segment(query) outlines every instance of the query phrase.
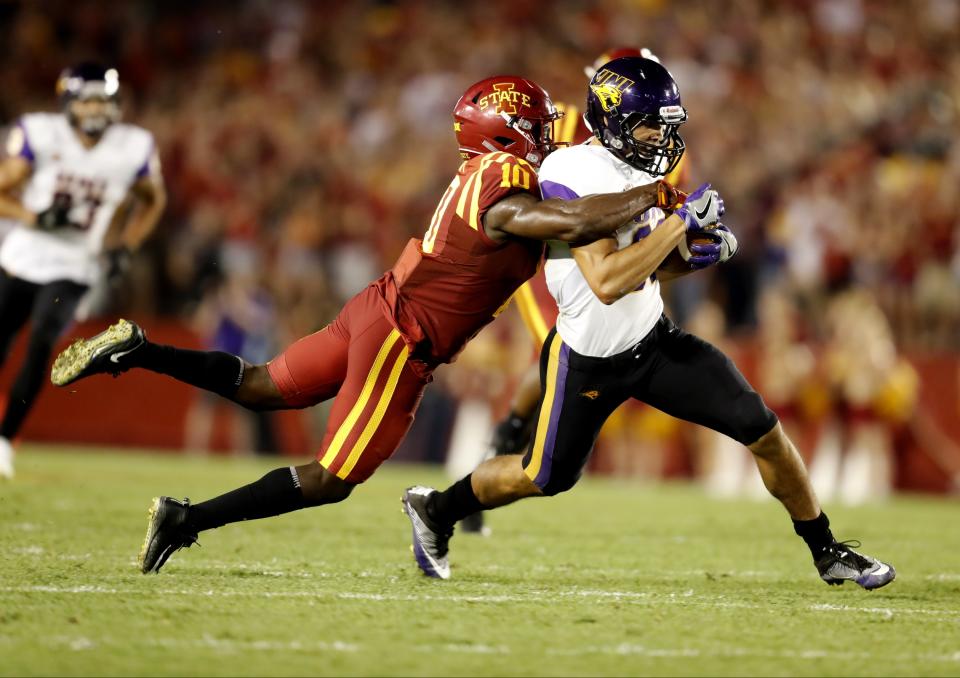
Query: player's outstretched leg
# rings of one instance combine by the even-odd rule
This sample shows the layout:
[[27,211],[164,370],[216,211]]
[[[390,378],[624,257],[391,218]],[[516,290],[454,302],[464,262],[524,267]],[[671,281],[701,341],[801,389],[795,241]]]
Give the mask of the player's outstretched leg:
[[148,340],[145,333],[136,323],[122,319],[106,330],[88,339],[79,339],[58,355],[51,371],[51,380],[55,385],[64,386],[92,375],[106,373],[116,376],[133,368],[140,368],[166,375],[185,383],[217,394],[251,410],[271,410],[291,408],[270,375],[268,365],[251,365],[238,356],[220,351],[198,351],[154,343]]
[[[826,514],[821,511],[802,458],[778,422],[770,431],[748,447],[754,455],[763,481],[772,495],[781,501],[792,517],[796,533],[806,541],[821,578],[828,584],[838,585],[851,580],[869,591],[884,586],[894,580],[896,573],[891,565],[855,551],[851,546],[859,548],[858,541],[837,542],[832,534]],[[811,519],[797,519],[809,515],[817,516]]]
[[413,552],[419,568],[428,576],[443,579],[451,577],[448,559],[449,542],[457,522],[474,513],[506,505],[523,498],[542,495],[542,491],[524,474],[521,455],[507,455],[486,460],[473,472],[441,492],[428,487],[418,486],[408,488],[402,498],[403,509],[412,524]]
[[51,380],[53,384],[61,387],[91,375],[105,373],[117,375],[133,366],[130,355],[145,344],[146,340],[143,330],[133,322],[121,319],[102,332],[88,339],[78,339],[58,355],[51,370]]
[[236,522],[271,517],[309,507],[338,502],[348,498],[355,485],[341,479],[324,469],[317,461],[300,466],[274,469],[257,481],[198,504],[191,504],[186,498],[183,502],[167,497],[160,497],[154,500],[148,512],[149,517],[146,535],[137,562],[143,573],[158,573],[173,553],[198,542],[198,533]]

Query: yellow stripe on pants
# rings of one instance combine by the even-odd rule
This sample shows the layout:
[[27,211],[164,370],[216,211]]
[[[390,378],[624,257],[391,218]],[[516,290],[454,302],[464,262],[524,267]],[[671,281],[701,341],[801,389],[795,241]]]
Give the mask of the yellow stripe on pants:
[[376,407],[363,431],[356,442],[347,459],[336,474],[339,478],[345,479],[353,469],[380,424],[391,401],[401,374],[409,354],[409,349],[404,345],[394,363],[385,386]]
[[547,382],[541,405],[541,410],[537,425],[537,431],[530,462],[524,470],[526,474],[531,481],[535,480],[540,470],[543,459],[545,442],[549,427],[555,396],[557,377],[559,369],[559,354],[562,343],[559,334],[554,333],[548,348]]
[[323,467],[327,467],[334,462],[343,445],[369,400],[383,366],[391,349],[401,337],[399,333],[394,327],[384,341],[369,372],[360,394],[356,402],[347,417],[339,428],[330,446],[320,462]]

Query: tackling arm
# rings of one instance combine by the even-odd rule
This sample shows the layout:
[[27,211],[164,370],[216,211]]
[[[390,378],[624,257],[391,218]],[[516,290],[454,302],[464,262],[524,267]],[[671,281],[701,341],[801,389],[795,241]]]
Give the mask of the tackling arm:
[[587,245],[570,248],[573,257],[595,295],[604,304],[611,304],[632,291],[649,278],[685,235],[686,227],[679,217],[672,215],[664,220],[650,235],[623,249],[617,249],[617,241],[612,238],[606,238]]
[[666,199],[663,194],[674,190],[662,182],[656,182],[619,193],[599,194],[571,200],[551,199],[541,201],[529,193],[519,193],[501,200],[485,212],[483,219],[485,232],[492,240],[501,241],[512,235],[537,240],[558,240],[574,244],[585,244],[610,235],[625,223]]

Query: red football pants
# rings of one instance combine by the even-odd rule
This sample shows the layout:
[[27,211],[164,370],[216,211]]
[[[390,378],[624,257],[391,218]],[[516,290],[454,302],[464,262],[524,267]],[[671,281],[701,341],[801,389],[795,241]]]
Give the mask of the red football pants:
[[402,337],[383,313],[380,297],[374,287],[368,287],[348,302],[334,321],[324,329],[297,341],[268,364],[268,372],[287,403],[294,408],[308,407],[336,396],[317,459],[326,470],[351,483],[362,483],[396,450],[410,426],[426,385],[431,379],[432,369],[421,362],[408,360],[409,350]]

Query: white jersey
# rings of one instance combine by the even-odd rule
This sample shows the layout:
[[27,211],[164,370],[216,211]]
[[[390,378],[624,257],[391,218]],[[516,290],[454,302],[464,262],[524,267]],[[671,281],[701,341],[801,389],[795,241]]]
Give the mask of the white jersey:
[[[603,304],[593,292],[564,242],[548,242],[547,257],[544,269],[548,288],[558,304],[557,332],[564,342],[579,354],[594,357],[607,357],[623,352],[637,343],[654,328],[663,310],[659,282],[652,276],[635,290],[609,305]],[[618,192],[654,182],[655,178],[624,163],[603,147],[595,144],[584,144],[556,150],[543,162],[539,175],[541,190],[544,198],[572,199],[593,194]],[[620,250],[648,235],[664,217],[663,210],[653,207],[615,233]]]
[[137,179],[153,172],[154,140],[148,131],[129,124],[112,124],[93,147],[86,149],[63,114],[36,113],[23,116],[11,135],[9,152],[30,160],[33,170],[21,196],[25,208],[38,214],[51,206],[55,194],[69,194],[72,206],[68,215],[74,226],[42,231],[19,224],[8,234],[0,247],[0,266],[11,275],[39,285],[63,279],[89,285],[95,281],[100,271],[99,257],[104,237],[119,206],[123,203],[131,186]]

